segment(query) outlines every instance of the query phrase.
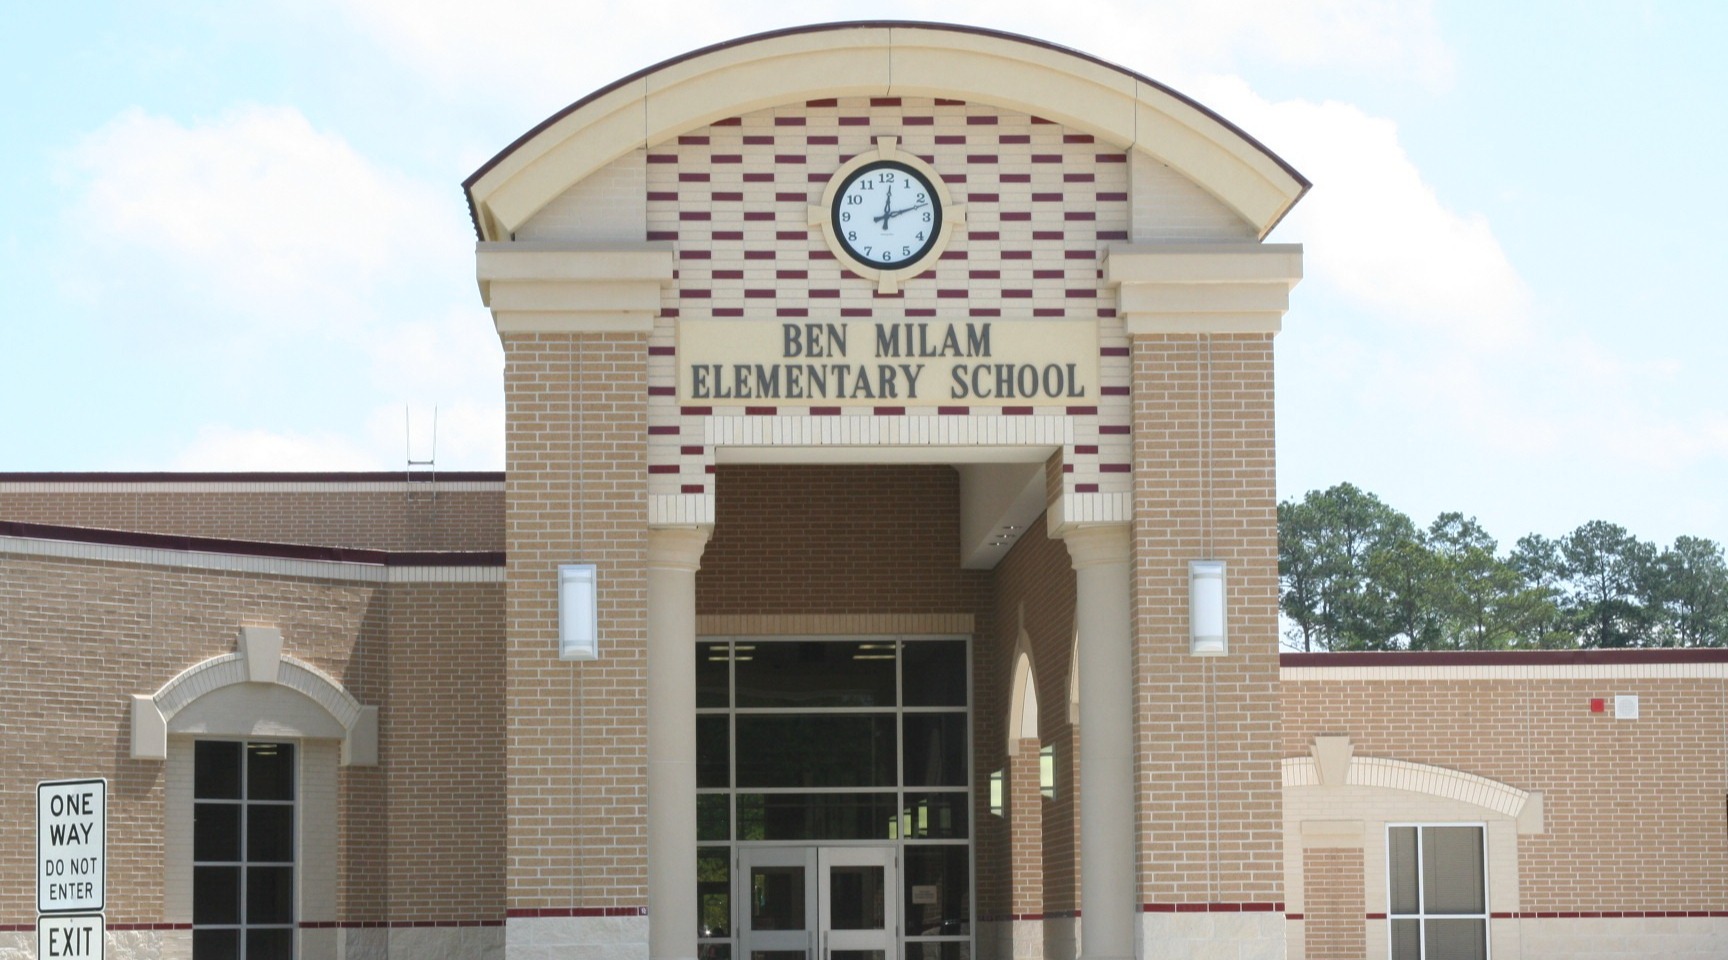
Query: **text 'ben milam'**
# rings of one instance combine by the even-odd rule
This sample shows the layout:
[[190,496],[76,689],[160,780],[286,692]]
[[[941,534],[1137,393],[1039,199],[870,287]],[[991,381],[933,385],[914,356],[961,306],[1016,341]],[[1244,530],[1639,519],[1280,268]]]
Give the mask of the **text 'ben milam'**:
[[[874,323],[874,362],[846,363],[851,325],[842,323],[781,324],[781,360],[802,362],[692,364],[689,398],[700,400],[918,400],[926,367],[920,360],[987,360],[992,357],[992,324]],[[1069,399],[1086,397],[1074,363],[1037,363],[957,362],[948,366],[947,399],[1012,400]]]

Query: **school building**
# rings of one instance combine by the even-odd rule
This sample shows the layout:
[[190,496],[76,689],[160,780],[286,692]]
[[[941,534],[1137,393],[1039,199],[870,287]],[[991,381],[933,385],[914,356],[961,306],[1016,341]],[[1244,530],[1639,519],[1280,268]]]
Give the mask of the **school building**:
[[1302,269],[1302,247],[1263,240],[1310,184],[1244,130],[1155,80],[1069,49],[987,30],[907,22],[796,28],[728,42],[654,65],[576,101],[508,146],[468,179],[479,289],[504,347],[507,459],[504,473],[0,474],[0,805],[0,957],[37,955],[37,783],[90,777],[106,780],[104,944],[107,958],[637,958],[641,960],[1087,960],[1728,956],[1728,657],[1717,651],[1280,655],[1272,347]]

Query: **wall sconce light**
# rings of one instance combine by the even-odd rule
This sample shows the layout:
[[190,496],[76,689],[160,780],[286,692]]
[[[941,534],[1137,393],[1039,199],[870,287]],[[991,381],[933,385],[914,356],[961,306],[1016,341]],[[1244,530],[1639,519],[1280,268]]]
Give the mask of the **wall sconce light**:
[[1200,656],[1218,656],[1227,654],[1226,608],[1225,601],[1225,562],[1208,560],[1189,562],[1190,586],[1190,654]]
[[559,658],[563,660],[598,660],[597,613],[597,570],[595,564],[567,564],[558,567],[559,641]]

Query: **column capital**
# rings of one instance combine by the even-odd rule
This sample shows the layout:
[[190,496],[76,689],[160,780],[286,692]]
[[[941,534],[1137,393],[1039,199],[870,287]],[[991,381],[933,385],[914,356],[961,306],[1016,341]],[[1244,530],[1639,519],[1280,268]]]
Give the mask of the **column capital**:
[[1103,267],[1105,284],[1118,289],[1118,306],[1128,335],[1231,333],[1276,333],[1288,308],[1289,291],[1302,277],[1302,246],[1295,244],[1232,243],[1115,245],[1106,252]]
[[683,570],[694,573],[700,568],[700,560],[713,529],[711,525],[651,527],[648,532],[647,566],[651,569]]
[[1124,523],[1071,525],[1053,533],[1063,540],[1069,552],[1073,569],[1078,570],[1108,564],[1128,564],[1131,558],[1131,525]]
[[477,244],[477,274],[483,302],[491,309],[498,334],[540,332],[585,333],[650,331],[661,306],[661,288],[671,282],[675,267],[672,246],[667,243],[603,246],[545,241],[496,241]]

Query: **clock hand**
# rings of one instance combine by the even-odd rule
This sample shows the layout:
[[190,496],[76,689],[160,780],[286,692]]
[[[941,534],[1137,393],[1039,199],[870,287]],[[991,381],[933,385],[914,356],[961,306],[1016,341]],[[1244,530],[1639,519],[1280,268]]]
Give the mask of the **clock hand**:
[[888,228],[888,222],[891,217],[892,185],[890,184],[886,194],[884,208],[882,215],[872,219],[875,221],[881,223],[884,230]]
[[887,214],[888,219],[889,218],[930,205],[926,202],[922,202],[908,207],[892,211]]

